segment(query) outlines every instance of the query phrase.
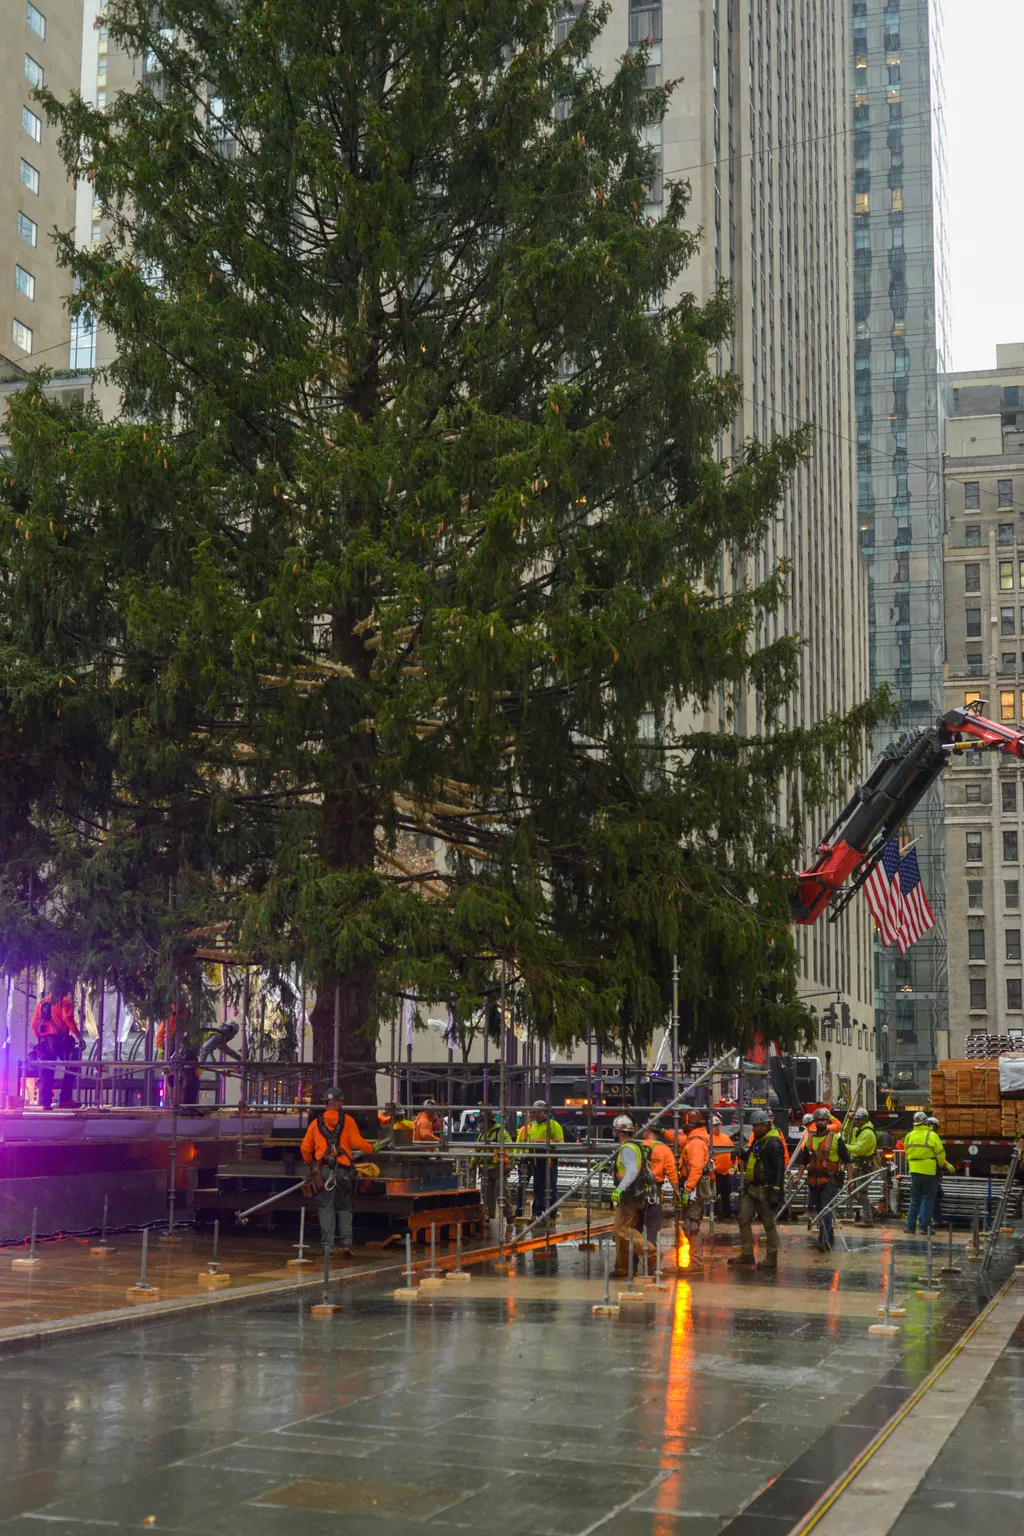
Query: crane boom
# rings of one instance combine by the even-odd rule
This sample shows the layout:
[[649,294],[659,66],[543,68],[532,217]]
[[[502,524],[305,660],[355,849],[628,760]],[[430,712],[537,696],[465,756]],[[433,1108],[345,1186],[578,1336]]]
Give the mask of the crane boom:
[[868,779],[855,793],[823,838],[815,864],[798,876],[792,898],[794,921],[803,926],[816,922],[830,905],[837,908],[836,915],[865,881],[890,840],[940,774],[955,751],[970,746],[1024,759],[1024,733],[984,718],[972,708],[949,710],[931,729],[895,741],[886,748]]

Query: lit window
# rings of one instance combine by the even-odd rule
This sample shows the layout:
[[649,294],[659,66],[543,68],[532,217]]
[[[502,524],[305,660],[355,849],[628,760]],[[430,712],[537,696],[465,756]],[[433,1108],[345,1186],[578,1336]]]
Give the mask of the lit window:
[[20,265],[16,263],[15,274],[15,284],[16,290],[30,300],[34,300],[35,292],[35,277]]
[[22,352],[31,353],[32,349],[33,337],[33,330],[15,318],[13,322],[13,342]]
[[1000,590],[1013,590],[1014,586],[1014,564],[1012,560],[1004,560],[999,562],[999,584]]
[[970,706],[979,702],[981,698],[981,694],[976,691],[966,691],[964,696],[965,700],[965,708],[969,708]]
[[865,192],[855,194],[855,212],[858,214],[866,214],[870,211],[869,194]]
[[892,188],[891,208],[893,212],[902,212],[904,208],[903,195],[903,188]]
[[37,223],[19,210],[17,217],[17,227],[20,237],[33,247],[37,246]]
[[23,158],[20,158],[20,183],[38,196],[40,183],[39,171]]
[[964,489],[965,499],[964,504],[966,510],[976,509],[980,509],[980,482],[974,481],[969,481],[964,483]]
[[42,134],[42,123],[40,118],[26,106],[22,106],[22,121],[23,131],[27,134],[37,143],[41,142]]
[[26,17],[28,26],[40,39],[45,39],[46,33],[46,19],[44,14],[40,11],[28,0]]
[[42,87],[44,82],[44,71],[41,65],[30,55],[26,53],[24,59],[24,75],[33,87]]
[[1015,691],[1002,691],[1000,694],[1000,717],[1002,721],[1013,721],[1015,718]]

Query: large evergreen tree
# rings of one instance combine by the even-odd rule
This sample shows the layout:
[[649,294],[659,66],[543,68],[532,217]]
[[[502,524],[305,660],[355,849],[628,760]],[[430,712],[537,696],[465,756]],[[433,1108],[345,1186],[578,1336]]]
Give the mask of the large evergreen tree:
[[[109,234],[89,251],[60,242],[77,298],[116,339],[120,416],[58,406],[32,387],[15,397],[0,521],[0,942],[7,967],[49,955],[81,974],[112,970],[128,992],[162,998],[214,932],[237,953],[303,969],[317,985],[316,1054],[327,1058],[337,994],[346,1059],[373,1057],[377,1017],[410,987],[466,1016],[505,968],[537,1029],[565,1043],[590,1027],[635,1045],[661,1020],[669,956],[676,951],[702,1040],[747,1040],[755,1027],[794,1041],[803,1029],[786,895],[804,817],[855,760],[876,704],[802,732],[778,728],[799,669],[799,639],[757,643],[785,596],[785,570],[754,586],[742,579],[807,445],[800,433],[716,463],[715,445],[733,417],[738,383],[707,365],[731,325],[723,296],[701,306],[683,288],[695,238],[684,230],[685,189],[671,188],[662,218],[644,215],[651,163],[642,132],[664,109],[636,54],[603,80],[586,63],[602,15],[587,10],[557,43],[553,0],[110,0],[109,36],[147,63],[141,86],[102,110],[46,99],[71,175],[89,181]],[[757,739],[696,729],[706,705],[752,688],[770,725]]]

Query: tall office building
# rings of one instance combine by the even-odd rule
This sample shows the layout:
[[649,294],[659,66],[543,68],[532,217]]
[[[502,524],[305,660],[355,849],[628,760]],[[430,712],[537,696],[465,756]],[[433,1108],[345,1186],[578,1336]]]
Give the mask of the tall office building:
[[68,277],[58,270],[50,235],[53,228],[71,229],[75,222],[75,194],[57,150],[57,137],[32,93],[35,87],[45,85],[63,97],[79,85],[82,32],[82,0],[8,0],[0,10],[0,222],[0,362],[8,376],[43,364],[62,370],[69,362],[70,324],[65,301]]
[[[757,580],[783,558],[793,566],[791,598],[764,638],[797,631],[807,640],[799,691],[789,710],[789,724],[809,724],[861,701],[868,692],[867,584],[864,560],[858,549],[854,463],[853,356],[853,273],[848,208],[850,202],[848,60],[850,41],[846,0],[614,0],[609,22],[595,49],[595,61],[608,70],[623,52],[648,40],[651,82],[677,81],[664,122],[650,134],[662,171],[651,189],[648,212],[658,214],[665,179],[688,180],[693,191],[690,222],[704,231],[700,257],[684,276],[684,284],[705,298],[722,282],[732,291],[736,333],[717,365],[738,372],[744,387],[734,431],[721,447],[727,457],[749,436],[763,441],[811,420],[816,427],[813,460],[798,474],[767,546],[749,574]],[[858,899],[837,924],[799,930],[803,990],[818,1012],[832,1000],[841,1001],[838,1026],[823,1021],[822,1050],[831,1050],[833,1071],[874,1075],[872,944],[868,913]],[[739,701],[737,729],[753,733],[762,727],[755,700]],[[824,822],[808,829],[808,853],[824,829]],[[716,722],[726,729],[725,706]]]
[[[855,362],[857,485],[861,546],[869,564],[871,683],[889,683],[900,706],[900,731],[926,728],[941,711],[943,658],[941,450],[942,400],[939,380],[947,365],[946,320],[947,263],[943,238],[944,159],[939,0],[852,0]],[[936,1055],[936,1036],[947,1022],[946,907],[942,787],[940,783],[909,820],[904,835],[915,840],[921,872],[937,925],[902,958],[895,949],[876,951],[876,994],[881,1066],[918,1082]]]
[[[985,715],[1021,729],[1024,714],[1024,344],[998,346],[996,369],[950,375],[948,380],[951,408],[945,431],[945,546],[946,706],[951,709],[979,702]],[[970,751],[959,755],[946,776],[947,875],[949,947],[950,1055],[962,1055],[970,1034],[1024,1037],[1024,970],[1022,966],[1021,855],[1024,850],[1024,789],[1018,760],[993,753]]]

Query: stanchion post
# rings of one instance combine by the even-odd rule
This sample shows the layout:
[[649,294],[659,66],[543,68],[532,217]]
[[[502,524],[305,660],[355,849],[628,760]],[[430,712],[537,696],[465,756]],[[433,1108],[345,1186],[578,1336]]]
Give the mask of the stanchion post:
[[461,1256],[462,1252],[462,1223],[460,1219],[456,1224],[456,1268],[447,1274],[446,1279],[448,1283],[465,1283],[471,1280],[469,1272],[463,1269]]
[[116,1251],[108,1245],[107,1236],[109,1205],[109,1194],[104,1194],[103,1209],[101,1224],[101,1233],[99,1245],[90,1246],[89,1253],[91,1258],[105,1258]]
[[142,1240],[140,1264],[140,1274],[138,1282],[126,1292],[126,1299],[132,1302],[145,1302],[159,1299],[159,1289],[148,1282],[148,1251],[149,1229],[145,1227],[142,1230]]
[[406,1286],[396,1289],[393,1293],[394,1299],[407,1300],[412,1299],[419,1293],[413,1284],[413,1276],[411,1242],[411,1234],[406,1231],[405,1238],[406,1264]]
[[344,1311],[344,1307],[339,1303],[330,1301],[329,1289],[330,1285],[330,1251],[325,1248],[324,1253],[323,1292],[322,1302],[311,1306],[311,1313],[314,1317],[329,1318]]
[[890,1322],[890,1315],[894,1310],[892,1306],[893,1297],[895,1256],[894,1250],[890,1248],[887,1266],[883,1302],[878,1310],[882,1319],[880,1323],[871,1324],[868,1329],[869,1334],[893,1337],[900,1333],[900,1325]]
[[967,1256],[969,1263],[980,1263],[983,1258],[980,1240],[980,1208],[977,1202],[974,1202],[972,1211],[971,1246]]
[[600,1245],[603,1257],[604,1289],[603,1301],[592,1306],[592,1315],[614,1317],[619,1315],[619,1307],[611,1302],[610,1288],[609,1246],[602,1238]]
[[935,1284],[933,1266],[933,1237],[931,1227],[929,1228],[927,1236],[925,1285],[923,1289],[918,1289],[916,1294],[919,1299],[925,1299],[929,1300],[936,1299],[942,1294]]
[[40,1266],[41,1262],[36,1253],[37,1223],[37,1208],[33,1206],[32,1215],[29,1253],[25,1256],[17,1257],[12,1261],[12,1269],[33,1271]]
[[230,1284],[230,1275],[221,1270],[218,1257],[219,1251],[219,1219],[215,1219],[213,1230],[213,1240],[211,1257],[208,1263],[208,1268],[198,1276],[198,1283],[205,1288],[217,1288]]
[[436,1266],[436,1223],[430,1222],[430,1269],[428,1275],[421,1281],[420,1290],[438,1289],[444,1286],[445,1280],[443,1276],[438,1274]]
[[952,1220],[948,1224],[948,1262],[940,1271],[941,1274],[957,1274],[961,1272],[959,1267],[954,1261],[954,1250],[953,1227]]

